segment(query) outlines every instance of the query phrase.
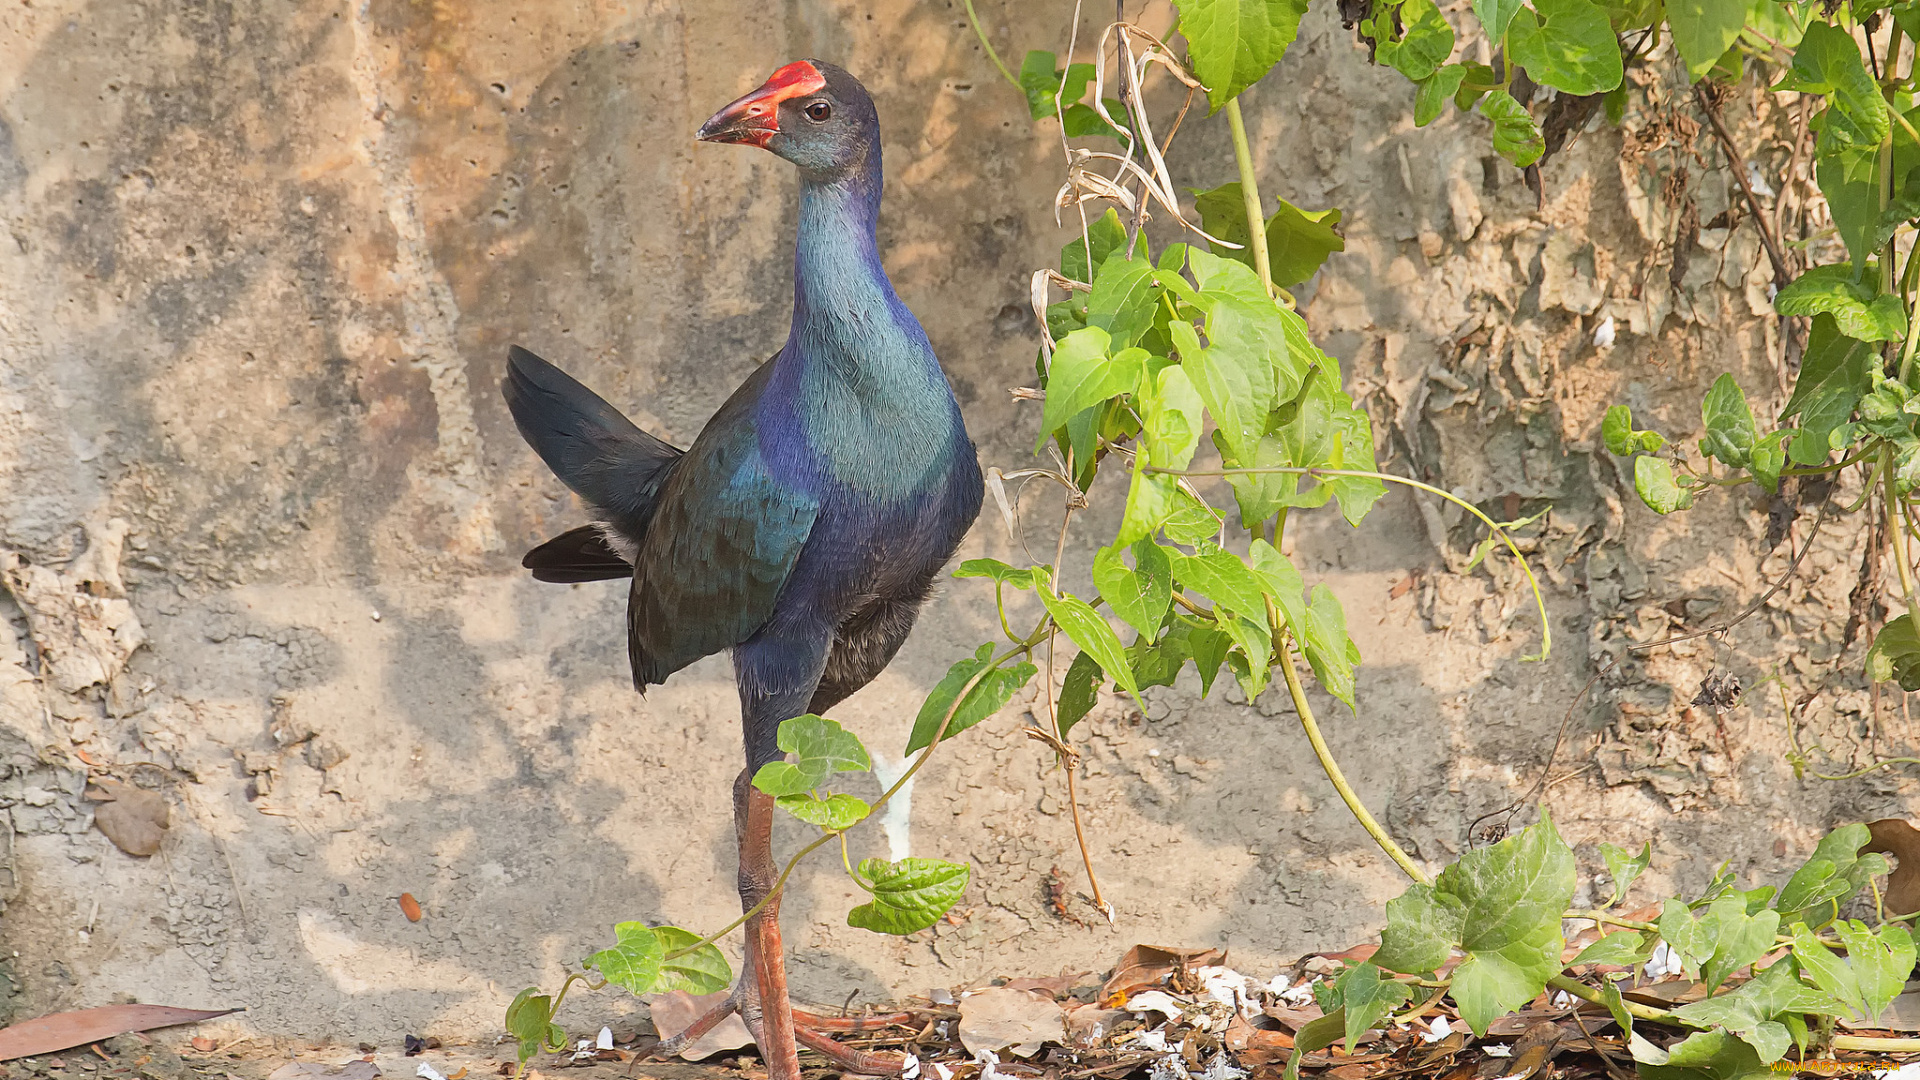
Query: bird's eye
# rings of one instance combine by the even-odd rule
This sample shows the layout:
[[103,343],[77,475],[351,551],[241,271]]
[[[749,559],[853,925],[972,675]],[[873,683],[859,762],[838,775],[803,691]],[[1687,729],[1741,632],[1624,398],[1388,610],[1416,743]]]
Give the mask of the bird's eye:
[[831,105],[824,101],[817,101],[807,105],[804,111],[807,117],[814,122],[824,122],[829,119],[832,113]]

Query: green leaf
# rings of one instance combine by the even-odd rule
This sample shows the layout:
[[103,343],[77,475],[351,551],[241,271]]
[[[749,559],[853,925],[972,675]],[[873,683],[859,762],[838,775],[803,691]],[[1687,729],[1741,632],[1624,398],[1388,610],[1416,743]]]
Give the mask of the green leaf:
[[1669,26],[1676,49],[1686,63],[1690,78],[1696,81],[1717,63],[1733,44],[1746,20],[1751,0],[1668,0],[1666,7]]
[[960,900],[968,883],[969,867],[965,864],[933,859],[911,858],[892,863],[870,858],[859,863],[858,871],[873,899],[849,911],[847,921],[849,926],[892,935],[906,935],[930,927]]
[[1779,912],[1764,909],[1755,914],[1747,915],[1744,897],[1734,895],[1715,900],[1710,906],[1706,917],[1701,920],[1702,927],[1712,939],[1712,952],[1701,964],[1702,980],[1711,992],[1736,971],[1751,964],[1771,949],[1779,924]]
[[1615,1022],[1626,1036],[1633,1038],[1632,1014],[1628,1011],[1625,1001],[1617,983],[1612,980],[1603,980],[1601,988],[1603,1003]]
[[1496,43],[1501,42],[1508,32],[1510,23],[1522,6],[1521,0],[1474,0],[1473,10],[1485,29],[1489,40]]
[[1637,452],[1655,453],[1666,446],[1666,440],[1656,432],[1632,429],[1630,409],[1623,405],[1614,405],[1609,408],[1604,416],[1602,429],[1603,441],[1610,452],[1618,456],[1625,456]]
[[1782,315],[1805,316],[1827,314],[1832,316],[1840,333],[1862,342],[1898,341],[1905,337],[1907,325],[1905,312],[1897,296],[1879,295],[1868,285],[1855,282],[1852,266],[1844,264],[1814,267],[1780,290],[1774,300],[1775,310]]
[[1785,453],[1781,448],[1778,433],[1765,438],[1756,444],[1752,450],[1749,465],[1750,471],[1764,488],[1770,493],[1778,493],[1780,473],[1785,466]]
[[1089,713],[1097,701],[1097,690],[1103,674],[1100,666],[1089,653],[1083,651],[1076,655],[1064,678],[1061,692],[1056,704],[1056,734],[1062,741],[1066,740],[1071,729]]
[[754,786],[767,794],[776,796],[805,794],[820,786],[834,771],[866,771],[872,767],[870,757],[856,735],[843,729],[837,722],[811,713],[781,722],[777,736],[779,749],[795,756],[794,762],[771,762],[761,767],[753,779]]
[[1038,594],[1054,621],[1082,651],[1090,654],[1136,701],[1144,712],[1144,704],[1138,700],[1139,689],[1133,678],[1130,665],[1126,662],[1124,647],[1107,621],[1087,603],[1075,595],[1055,592],[1047,579],[1045,568],[1035,568],[1039,585]]
[[[583,965],[599,971],[605,980],[638,995],[679,990],[698,995],[725,989],[731,983],[732,973],[720,950],[711,943],[701,944],[701,937],[679,927],[649,927],[639,922],[622,922],[615,926],[616,945],[588,956]],[[691,948],[686,954],[668,959],[668,954]]]
[[1248,564],[1258,578],[1265,594],[1273,599],[1282,614],[1285,625],[1292,629],[1296,637],[1304,637],[1307,632],[1307,605],[1304,599],[1306,588],[1302,576],[1287,557],[1262,538],[1251,541]]
[[1328,586],[1323,583],[1314,585],[1306,613],[1301,645],[1318,681],[1327,692],[1348,705],[1350,709],[1355,707],[1354,667],[1360,662],[1360,653],[1348,634],[1343,609],[1337,597]]
[[1628,851],[1603,841],[1598,848],[1607,867],[1613,890],[1608,905],[1617,904],[1623,899],[1631,885],[1649,867],[1651,859],[1651,843],[1646,841],[1640,854],[1634,856]]
[[1028,568],[1016,568],[1000,560],[989,558],[977,558],[964,561],[951,575],[956,578],[990,578],[998,584],[1009,585],[1022,590],[1030,590],[1033,586],[1032,570]]
[[1172,586],[1171,563],[1166,551],[1149,540],[1140,540],[1131,547],[1136,567],[1127,568],[1118,547],[1102,548],[1094,557],[1092,568],[1093,582],[1114,613],[1149,639],[1158,633],[1171,601]]
[[[1084,236],[1077,236],[1061,249],[1061,274],[1071,280],[1091,284],[1094,276],[1094,269],[1105,264],[1109,256],[1125,247],[1126,228],[1116,209],[1109,208],[1104,215],[1089,223]],[[1146,252],[1145,239],[1143,235],[1136,240],[1136,254],[1144,256]],[[1088,257],[1090,242],[1092,257]]]
[[[1250,263],[1188,247],[1189,267],[1206,303],[1210,304],[1220,299],[1235,299],[1249,304],[1273,306]],[[1244,212],[1241,225],[1244,230]]]
[[1110,336],[1109,350],[1116,353],[1138,343],[1159,317],[1160,287],[1156,280],[1156,267],[1146,258],[1131,258],[1116,250],[1096,271],[1087,300],[1086,320],[1089,326],[1105,330]]
[[551,996],[538,993],[538,988],[528,988],[521,991],[509,1006],[506,1015],[506,1027],[518,1042],[517,1059],[523,1064],[542,1050],[558,1051],[566,1048],[566,1032],[550,1022],[553,1011]]
[[1280,60],[1297,35],[1300,18],[1307,10],[1306,0],[1178,0],[1179,30],[1187,39],[1193,75],[1207,88],[1210,111],[1216,111],[1247,87],[1260,80]]
[[[732,984],[732,971],[718,947],[711,942],[700,946],[701,936],[676,926],[660,926],[652,929],[667,955],[661,961],[659,981],[655,985],[656,992],[682,991],[696,996],[726,990]],[[677,957],[671,954],[696,946],[692,951]]]
[[1505,89],[1496,88],[1488,91],[1478,104],[1479,109],[1493,124],[1493,147],[1497,153],[1519,169],[1538,161],[1545,152],[1545,138],[1528,111]]
[[1887,924],[1874,931],[1857,919],[1834,922],[1834,930],[1848,950],[1848,963],[1866,1010],[1864,1019],[1871,1023],[1879,1023],[1885,1011],[1902,992],[1908,975],[1912,972],[1916,957],[1914,941],[1908,931],[1898,924]]
[[1618,456],[1625,456],[1632,452],[1635,448],[1631,440],[1632,433],[1630,411],[1628,407],[1623,405],[1610,406],[1605,414],[1602,427],[1603,441],[1608,451]]
[[[1145,454],[1135,458],[1145,457],[1149,464],[1164,468],[1184,469],[1188,466],[1197,447],[1203,419],[1203,403],[1186,370],[1181,365],[1169,365],[1156,373],[1149,371],[1142,379],[1141,401],[1143,426],[1141,434]],[[1131,544],[1137,537],[1123,541]]]
[[1447,64],[1439,69],[1432,75],[1418,83],[1414,114],[1416,126],[1423,127],[1439,117],[1446,101],[1457,93],[1468,70],[1461,64]]
[[1723,1028],[1752,1047],[1763,1063],[1771,1063],[1783,1057],[1792,1042],[1787,1029],[1773,1018],[1785,1012],[1824,1012],[1834,1004],[1827,996],[1801,984],[1794,974],[1794,965],[1786,960],[1775,963],[1735,990],[1674,1009],[1676,1016],[1698,1026]]
[[1570,966],[1601,964],[1628,967],[1643,963],[1651,957],[1652,945],[1642,933],[1634,931],[1618,931],[1606,935],[1590,944],[1577,955]]
[[1635,1035],[1629,1048],[1640,1066],[1637,1071],[1642,1080],[1756,1080],[1773,1075],[1750,1045],[1723,1031],[1698,1031],[1667,1051],[1662,1051],[1643,1037]]
[[1829,434],[1848,421],[1861,397],[1871,389],[1872,350],[1864,344],[1841,334],[1832,315],[1819,315],[1814,318],[1801,370],[1792,394],[1780,417],[1783,422],[1798,415],[1800,432],[1789,445],[1789,456],[1797,463],[1804,465],[1824,464],[1830,451]]
[[[1298,315],[1282,309],[1290,350],[1313,367],[1300,393],[1274,410],[1269,431],[1276,445],[1262,448],[1259,466],[1281,465],[1375,471],[1371,424],[1339,385],[1339,365],[1312,344]],[[1259,521],[1281,506],[1318,507],[1331,497],[1339,501],[1346,520],[1355,525],[1385,492],[1382,481],[1363,477],[1327,476],[1302,488],[1305,477],[1296,474],[1242,475],[1228,477],[1242,506],[1243,521]]]
[[1755,439],[1754,421],[1743,392],[1730,374],[1723,373],[1716,379],[1702,403],[1702,411],[1706,434],[1700,445],[1702,453],[1735,468],[1743,468],[1749,464]]
[[1018,82],[1028,101],[1031,118],[1036,120],[1055,116],[1057,99],[1066,103],[1076,102],[1084,95],[1086,87],[1095,77],[1095,70],[1092,64],[1077,63],[1070,66],[1065,73],[1065,93],[1060,95],[1062,73],[1057,67],[1057,57],[1051,52],[1034,50],[1025,54]]
[[1264,616],[1265,607],[1262,583],[1237,555],[1210,543],[1202,543],[1193,556],[1176,550],[1169,552],[1173,578],[1186,588],[1212,601],[1221,608],[1250,616]]
[[1222,610],[1218,615],[1218,626],[1237,647],[1227,655],[1227,662],[1248,701],[1254,701],[1265,688],[1270,676],[1269,664],[1273,649],[1270,629],[1265,621]]
[[616,942],[613,946],[596,952],[585,959],[585,966],[598,970],[606,981],[622,987],[637,995],[653,993],[660,982],[665,946],[653,928],[636,921],[620,922],[615,926]]
[[1071,333],[1057,343],[1048,375],[1039,447],[1077,413],[1118,395],[1134,391],[1140,382],[1148,354],[1142,349],[1128,347],[1109,357],[1110,336],[1098,326],[1089,326]]
[[[1466,60],[1462,65],[1466,71],[1462,84],[1454,96],[1455,107],[1463,111],[1471,110],[1488,90],[1501,86],[1502,81],[1488,65]],[[1514,2],[1512,8],[1517,9],[1520,5]]]
[[1407,985],[1383,977],[1380,968],[1368,961],[1345,970],[1334,982],[1334,989],[1339,993],[1345,1018],[1343,1030],[1347,1053],[1351,1054],[1360,1035],[1379,1024],[1391,1010],[1407,1002],[1411,995]]
[[[1031,662],[1022,662],[991,671],[972,688],[955,711],[943,738],[951,738],[995,713],[1038,672]],[[983,644],[972,657],[955,663],[925,700],[916,718],[906,753],[910,754],[929,745],[960,691],[976,673],[992,665],[992,644]]]
[[1432,0],[1403,0],[1397,6],[1387,3],[1377,4],[1372,22],[1376,60],[1395,68],[1410,80],[1417,82],[1431,77],[1450,57],[1455,41],[1454,31]]
[[1795,923],[1792,929],[1794,958],[1815,985],[1844,1007],[1852,1018],[1863,1019],[1867,1016],[1867,1005],[1854,971],[1846,962],[1829,950],[1804,923]]
[[1236,355],[1224,350],[1202,348],[1192,324],[1177,322],[1168,328],[1180,361],[1217,426],[1216,442],[1224,443],[1225,456],[1236,462],[1250,459],[1263,430],[1273,399],[1273,373],[1263,356]]
[[1340,1041],[1346,1032],[1347,1023],[1344,1008],[1311,1020],[1299,1029],[1294,1038],[1294,1047],[1283,1072],[1283,1080],[1298,1080],[1300,1063],[1304,1056],[1327,1048]]
[[1431,972],[1444,964],[1455,947],[1464,951],[1467,958],[1453,971],[1451,992],[1461,1014],[1477,1034],[1484,1034],[1492,1020],[1523,1005],[1544,990],[1546,980],[1560,972],[1561,921],[1576,884],[1574,856],[1543,812],[1540,822],[1490,847],[1472,850],[1442,872],[1432,886],[1415,885],[1387,905],[1387,924],[1372,962],[1390,970],[1411,973]]
[[[1835,126],[1823,127],[1816,142],[1815,175],[1818,186],[1827,200],[1834,223],[1851,256],[1855,270],[1862,271],[1873,253],[1872,239],[1879,225],[1881,209],[1879,194],[1879,152],[1877,148],[1851,145]],[[1816,116],[1815,121],[1834,118],[1839,108],[1831,106]]]
[[[1069,138],[1081,138],[1097,136],[1110,137],[1123,142],[1127,141],[1127,133],[1109,121],[1089,104],[1072,104],[1062,112],[1063,132]],[[1126,114],[1122,103],[1113,99],[1103,99],[1108,116],[1121,117]]]
[[1662,515],[1692,507],[1694,492],[1677,484],[1671,466],[1665,459],[1643,454],[1634,460],[1634,482],[1636,493],[1649,508]]
[[1678,954],[1688,967],[1696,969],[1700,963],[1712,955],[1714,943],[1711,933],[1696,920],[1687,904],[1676,898],[1667,898],[1663,903],[1663,909],[1658,924],[1660,937]]
[[[1344,238],[1338,230],[1343,214],[1336,207],[1318,211],[1304,211],[1282,198],[1275,213],[1266,219],[1264,229],[1269,247],[1269,266],[1274,284],[1284,287],[1294,286],[1313,276],[1332,253],[1346,250]],[[1210,245],[1214,255],[1252,267],[1245,207],[1240,182],[1234,181],[1209,190],[1193,192],[1206,232],[1221,240],[1242,245],[1238,248]],[[1273,305],[1256,295],[1238,298],[1271,312]]]
[[1897,681],[1904,691],[1920,690],[1920,635],[1916,635],[1910,615],[1903,613],[1883,626],[1873,641],[1866,658],[1866,674],[1873,682]]
[[1590,0],[1536,0],[1536,11],[1520,8],[1509,27],[1509,55],[1537,82],[1580,97],[1609,91],[1620,85],[1624,73],[1619,42],[1605,12]]
[[1838,908],[1862,888],[1871,877],[1887,873],[1887,861],[1879,854],[1860,855],[1859,850],[1872,839],[1865,824],[1853,823],[1836,829],[1821,840],[1805,864],[1800,867],[1781,890],[1774,903],[1783,924],[1803,923],[1816,931],[1838,916]]
[[780,795],[776,800],[777,805],[797,819],[829,831],[842,831],[864,819],[871,812],[869,804],[854,796],[843,793],[835,793],[822,797],[809,794]]
[[1289,287],[1305,282],[1317,272],[1332,253],[1346,251],[1345,239],[1339,231],[1343,213],[1336,207],[1314,212],[1302,210],[1282,198],[1274,215],[1267,220],[1266,229],[1269,248],[1269,264],[1274,284]]
[[[1776,88],[1829,96],[1830,108],[1822,114],[1822,141],[1837,140],[1837,144],[1859,149],[1877,149],[1890,133],[1891,123],[1887,105],[1863,60],[1850,30],[1817,21],[1809,24],[1795,53],[1790,73]],[[1680,43],[1676,27],[1676,44]],[[1744,19],[1744,3],[1740,15]]]

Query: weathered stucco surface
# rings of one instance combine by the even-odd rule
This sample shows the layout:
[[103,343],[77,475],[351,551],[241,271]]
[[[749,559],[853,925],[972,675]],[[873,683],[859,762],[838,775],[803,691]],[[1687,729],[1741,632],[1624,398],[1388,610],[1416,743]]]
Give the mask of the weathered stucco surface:
[[[740,750],[726,663],[707,660],[641,701],[627,683],[618,585],[540,586],[517,569],[521,550],[580,519],[574,501],[520,442],[495,390],[509,341],[562,364],[653,431],[681,443],[786,332],[794,179],[772,156],[690,140],[701,119],[791,57],[841,61],[874,89],[887,134],[886,264],[944,359],[987,465],[1028,462],[1035,416],[1004,393],[1032,377],[1027,275],[1057,253],[1058,142],[991,69],[954,0],[777,3],[32,0],[0,7],[0,545],[18,554],[16,601],[0,591],[0,812],[9,818],[0,954],[0,1018],[119,999],[251,1008],[233,1027],[311,1039],[490,1038],[512,993],[602,945],[622,918],[718,926],[733,908],[727,795]],[[1396,492],[1361,530],[1310,519],[1292,541],[1304,570],[1340,590],[1366,659],[1357,718],[1321,701],[1333,741],[1366,796],[1424,860],[1451,859],[1473,819],[1527,788],[1594,657],[1752,598],[1784,560],[1761,563],[1766,507],[1730,497],[1657,525],[1592,442],[1605,405],[1623,399],[1685,438],[1701,388],[1727,368],[1777,407],[1752,229],[1706,229],[1688,272],[1670,275],[1672,222],[1642,196],[1619,134],[1601,125],[1548,165],[1542,209],[1469,117],[1412,129],[1409,90],[1316,7],[1282,73],[1247,99],[1266,190],[1346,212],[1349,246],[1302,295],[1314,326],[1376,416],[1384,460],[1498,506],[1557,506],[1544,556],[1556,648],[1547,665],[1520,663],[1539,635],[1509,563],[1460,577],[1470,529]],[[912,851],[973,862],[976,881],[956,922],[901,942],[844,927],[854,892],[827,858],[799,873],[786,913],[799,993],[835,1003],[1026,971],[1102,968],[1129,943],[1226,944],[1249,971],[1362,938],[1400,885],[1318,775],[1283,697],[1200,699],[1188,683],[1154,696],[1145,718],[1109,701],[1088,728],[1083,783],[1091,845],[1119,926],[1075,926],[1048,913],[1042,879],[1054,866],[1082,890],[1059,774],[1012,707],[927,768],[911,794]],[[1783,761],[1783,713],[1766,693],[1720,722],[1684,706],[1717,648],[1702,643],[1605,681],[1559,760],[1573,776],[1546,797],[1591,870],[1593,840],[1656,840],[1655,884],[1702,881],[1721,859],[1762,878],[1792,866],[1829,823],[1901,809],[1893,786],[1795,784]],[[1810,559],[1815,569],[1719,658],[1752,686],[1777,667],[1811,687],[1835,652],[1853,565],[1851,523]],[[977,582],[951,583],[897,663],[839,716],[887,756],[903,744],[908,715],[947,664],[995,632],[990,597]],[[163,791],[172,821],[158,856],[128,857],[91,826],[88,772]],[[999,49],[1064,48],[1070,4],[980,0]],[[1194,119],[1180,138],[1177,179],[1206,187],[1233,176],[1223,121]],[[1102,488],[1070,537],[1080,570],[1122,493]],[[1055,495],[1033,489],[1022,508],[1026,539],[1051,551]],[[1858,726],[1865,695],[1850,689],[1813,707],[1839,738]],[[1724,171],[1694,169],[1699,222],[1726,206]],[[990,508],[966,552],[1019,556]],[[611,992],[580,1001],[580,1023],[634,1008]],[[404,890],[427,910],[412,924],[395,903]],[[1759,157],[1780,189],[1784,150]],[[1591,344],[1608,316],[1620,344]],[[873,829],[855,855],[887,850]]]

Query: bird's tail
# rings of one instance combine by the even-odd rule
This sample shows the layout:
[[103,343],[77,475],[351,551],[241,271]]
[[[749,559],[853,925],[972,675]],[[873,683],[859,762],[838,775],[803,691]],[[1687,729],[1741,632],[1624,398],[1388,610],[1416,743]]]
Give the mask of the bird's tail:
[[535,549],[522,561],[544,580],[578,581],[627,576],[631,571],[629,556],[650,522],[657,493],[670,468],[684,452],[644,432],[591,390],[533,353],[516,345],[510,348],[503,393],[520,433],[560,480],[590,504],[603,525],[574,530]]

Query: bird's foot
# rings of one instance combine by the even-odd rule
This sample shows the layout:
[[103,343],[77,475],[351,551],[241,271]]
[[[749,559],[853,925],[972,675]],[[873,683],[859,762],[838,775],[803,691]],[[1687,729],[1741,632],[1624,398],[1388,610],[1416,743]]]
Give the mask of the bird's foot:
[[[825,1032],[856,1033],[879,1030],[888,1026],[911,1022],[913,1015],[908,1013],[855,1017],[828,1017],[797,1010],[791,1010],[796,1041],[822,1055],[842,1071],[867,1076],[898,1076],[904,1069],[905,1059],[902,1055],[872,1053],[841,1045]],[[656,1044],[648,1053],[655,1058],[670,1058],[690,1047],[730,1015],[739,1013],[758,1044],[765,1039],[760,1003],[751,983],[743,980],[728,998],[695,1020],[688,1028]]]

